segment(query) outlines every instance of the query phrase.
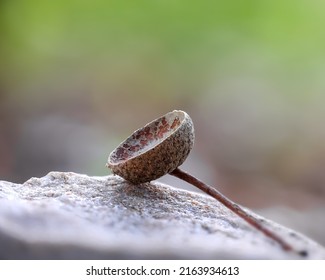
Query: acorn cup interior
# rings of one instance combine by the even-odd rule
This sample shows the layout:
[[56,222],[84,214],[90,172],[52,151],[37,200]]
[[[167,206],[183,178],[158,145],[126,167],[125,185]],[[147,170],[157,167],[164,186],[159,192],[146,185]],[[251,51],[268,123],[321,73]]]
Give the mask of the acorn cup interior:
[[137,184],[152,181],[172,171],[184,162],[193,146],[194,142],[194,130],[192,121],[188,114],[179,110],[174,110],[154,120],[143,127],[137,130],[125,140],[109,155],[107,165],[111,169],[113,173],[118,175],[131,182]]

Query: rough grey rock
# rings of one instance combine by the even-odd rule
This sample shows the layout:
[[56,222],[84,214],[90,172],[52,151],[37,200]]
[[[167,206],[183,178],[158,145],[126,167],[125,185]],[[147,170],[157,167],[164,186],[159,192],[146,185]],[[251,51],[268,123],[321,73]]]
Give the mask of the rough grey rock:
[[93,177],[72,173],[52,172],[41,178],[32,178],[23,184],[0,181],[0,259],[7,259],[298,259],[302,258],[313,259],[325,259],[325,249],[315,242],[300,234],[261,217],[266,224],[298,249],[308,251],[307,257],[302,257],[292,252],[285,252],[274,242],[243,221],[215,200],[207,196],[178,189],[155,182],[135,186],[117,176]]

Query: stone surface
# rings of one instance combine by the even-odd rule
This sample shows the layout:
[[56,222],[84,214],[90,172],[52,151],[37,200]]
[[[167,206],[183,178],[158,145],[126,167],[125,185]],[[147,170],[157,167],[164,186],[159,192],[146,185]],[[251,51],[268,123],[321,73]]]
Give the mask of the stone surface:
[[[41,178],[32,178],[23,184],[15,184],[0,180],[0,259],[7,259],[180,259],[297,259],[304,258],[292,252],[285,252],[278,245],[250,226],[219,203],[208,196],[181,190],[155,182],[134,186],[117,176],[93,177],[72,173],[52,172]],[[325,249],[313,241],[300,234],[261,217],[266,224],[298,249],[306,250],[308,254],[307,259],[325,259]]]

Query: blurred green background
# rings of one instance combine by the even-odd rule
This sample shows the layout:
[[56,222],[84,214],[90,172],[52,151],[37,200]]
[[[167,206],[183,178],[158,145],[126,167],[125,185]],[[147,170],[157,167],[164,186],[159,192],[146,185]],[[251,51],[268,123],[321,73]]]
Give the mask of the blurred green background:
[[[302,231],[325,245],[325,203],[325,130],[324,126],[325,76],[325,2],[317,0],[269,0],[189,1],[171,0],[157,1],[61,0],[53,1],[27,0],[23,1],[5,0],[0,2],[0,179],[22,182],[33,176],[42,176],[53,170],[78,172],[93,175],[106,175],[110,172],[105,167],[107,156],[113,148],[133,131],[155,118],[174,109],[186,110],[194,121],[196,132],[195,148],[183,167],[198,177],[215,186],[232,199],[254,209],[271,218]],[[166,176],[161,181],[186,188],[191,187]]]

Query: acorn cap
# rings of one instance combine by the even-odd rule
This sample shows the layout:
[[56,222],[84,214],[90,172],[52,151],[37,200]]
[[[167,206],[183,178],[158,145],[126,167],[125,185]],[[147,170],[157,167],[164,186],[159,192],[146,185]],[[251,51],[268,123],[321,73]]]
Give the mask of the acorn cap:
[[143,127],[137,130],[117,147],[116,149],[112,151],[108,158],[107,166],[111,169],[113,173],[120,176],[134,184],[138,184],[152,181],[174,170],[184,162],[193,147],[194,141],[194,128],[192,120],[186,112],[178,110],[174,110],[149,123]]

